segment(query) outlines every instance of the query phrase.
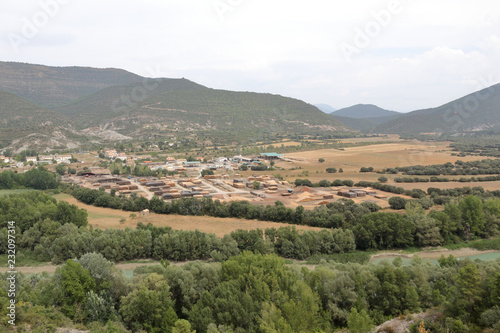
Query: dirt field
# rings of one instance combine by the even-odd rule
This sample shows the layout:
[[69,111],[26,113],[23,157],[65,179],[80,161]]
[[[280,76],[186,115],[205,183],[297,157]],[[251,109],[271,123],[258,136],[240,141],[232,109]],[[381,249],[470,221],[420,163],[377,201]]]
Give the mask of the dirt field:
[[[292,182],[297,178],[307,178],[314,182],[324,179],[351,179],[355,181],[365,180],[375,182],[380,175],[375,173],[359,173],[360,167],[372,167],[376,170],[381,170],[390,167],[398,167],[414,165],[422,165],[443,164],[447,162],[453,162],[457,160],[468,161],[485,159],[484,157],[474,156],[462,157],[452,156],[448,146],[449,142],[433,143],[415,141],[409,142],[401,141],[400,143],[378,144],[348,148],[343,150],[335,149],[326,149],[284,154],[290,161],[277,161],[276,166],[285,170],[275,170],[272,174],[279,174],[286,180]],[[346,142],[363,141],[378,141],[397,140],[397,137],[392,138],[377,138],[347,139]],[[342,168],[344,173],[327,174],[325,169],[331,167]],[[325,159],[322,164],[317,161],[321,158]],[[244,175],[249,175],[253,172],[247,171]]]
[[[81,203],[71,196],[64,194],[59,194],[54,196],[58,200],[63,200],[87,210],[88,216],[89,224],[95,227],[103,229],[110,228],[123,229],[129,227],[134,229],[139,221],[145,224],[151,223],[156,226],[169,226],[176,230],[197,230],[208,233],[213,233],[220,237],[239,229],[250,230],[257,229],[278,228],[289,224],[230,218],[218,218],[203,216],[160,215],[152,213],[142,216],[137,212],[128,212],[106,208],[92,206]],[[298,230],[321,230],[321,228],[295,225]],[[137,214],[135,218],[130,217],[131,214]],[[126,222],[119,222],[123,217]]]
[[[50,274],[53,274],[59,266],[50,264],[49,265],[39,266],[30,266],[16,267],[16,271],[25,274],[32,274],[36,273],[40,274],[41,273],[46,272]],[[120,264],[116,264],[115,267],[119,270],[133,270],[139,266],[143,266],[158,265],[159,262],[146,261],[144,262],[126,263]],[[5,273],[10,269],[7,267],[0,267],[0,273]],[[171,265],[176,265],[185,264],[182,262],[176,263],[171,261]]]

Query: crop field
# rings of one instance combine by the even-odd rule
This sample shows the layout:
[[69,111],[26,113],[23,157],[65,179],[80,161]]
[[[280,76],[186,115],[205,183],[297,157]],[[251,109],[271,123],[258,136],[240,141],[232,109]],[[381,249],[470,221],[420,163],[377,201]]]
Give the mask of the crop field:
[[[151,223],[156,226],[168,226],[176,230],[197,230],[208,233],[213,233],[220,237],[239,229],[250,230],[257,229],[278,228],[289,224],[230,218],[218,218],[202,216],[163,215],[151,213],[141,216],[139,212],[129,212],[107,208],[97,207],[84,204],[78,201],[74,198],[66,194],[53,195],[58,200],[63,200],[87,210],[89,223],[93,227],[105,229],[108,228],[122,229],[127,228],[136,228],[137,223],[141,222],[145,224]],[[295,225],[298,230],[322,230],[319,228]],[[129,217],[134,213],[137,217]],[[121,222],[122,218],[126,221]]]
[[[455,162],[456,160],[469,161],[485,159],[485,157],[477,156],[458,157],[451,155],[452,151],[448,148],[449,142],[431,143],[415,141],[408,142],[400,140],[402,142],[370,145],[341,149],[327,149],[307,151],[285,154],[287,161],[277,161],[276,166],[285,170],[276,170],[272,174],[279,174],[286,180],[292,182],[297,178],[307,178],[314,182],[324,179],[351,179],[355,181],[365,180],[375,182],[380,175],[373,173],[359,173],[360,167],[372,167],[376,170],[381,170],[385,168],[415,165],[422,165],[443,164],[447,162]],[[341,169],[345,172],[332,174],[326,173],[326,168],[334,168]],[[357,139],[363,141],[380,138]],[[323,163],[318,162],[320,158],[324,159]],[[253,173],[248,171],[244,175]],[[396,140],[398,138],[390,138]]]

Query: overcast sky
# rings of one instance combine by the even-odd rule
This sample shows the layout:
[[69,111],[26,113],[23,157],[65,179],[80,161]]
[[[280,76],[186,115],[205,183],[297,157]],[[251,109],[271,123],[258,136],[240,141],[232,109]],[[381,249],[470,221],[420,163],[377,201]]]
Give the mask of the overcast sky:
[[371,103],[387,109],[403,112],[437,106],[500,81],[500,2],[496,0],[360,0],[346,1],[324,0],[83,0],[0,0],[0,60],[25,62],[57,66],[82,66],[122,68],[144,76],[163,77],[184,77],[209,87],[232,90],[265,92],[297,98],[312,104],[325,103],[338,109],[360,103]]

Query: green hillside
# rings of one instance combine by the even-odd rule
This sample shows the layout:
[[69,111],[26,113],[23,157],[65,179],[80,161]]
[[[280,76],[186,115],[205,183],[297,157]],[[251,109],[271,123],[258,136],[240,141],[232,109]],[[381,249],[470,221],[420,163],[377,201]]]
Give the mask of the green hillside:
[[408,134],[415,135],[423,133],[443,133],[447,134],[464,133],[474,133],[487,130],[494,131],[500,130],[500,84],[490,87],[451,102],[436,108],[414,111],[406,114],[394,120],[381,124],[374,129],[374,132],[381,133],[385,133]]
[[400,114],[389,116],[382,117],[364,118],[358,118],[344,117],[331,114],[332,117],[337,120],[343,124],[347,127],[361,132],[368,133],[372,132],[374,128],[375,128],[379,125],[397,118],[400,117]]
[[146,85],[156,89],[144,89],[148,92],[135,99],[133,91],[138,89],[133,85],[108,88],[95,94],[59,109],[60,112],[71,117],[80,128],[96,126],[105,124],[122,134],[143,138],[153,133],[157,135],[177,133],[195,133],[199,136],[215,137],[224,141],[229,140],[238,141],[278,134],[330,134],[335,135],[346,131],[345,127],[313,106],[301,101],[276,95],[245,92],[234,92],[207,88],[185,79],[162,79],[150,82]]
[[53,67],[21,63],[9,62],[0,62],[0,90],[7,91],[24,98],[38,105],[50,108],[66,104],[110,86],[127,84],[142,81],[142,77],[120,69],[102,69],[83,67]]
[[[0,61],[0,91],[5,91],[0,102],[3,118],[3,146],[10,144],[7,139],[23,138],[15,143],[18,147],[31,146],[30,138],[38,137],[36,145],[42,147],[44,142],[52,142],[49,146],[73,147],[86,140],[95,142],[166,137],[186,137],[214,144],[240,143],[271,139],[279,136],[318,135],[344,136],[349,130],[343,125],[317,108],[302,101],[276,95],[246,92],[236,92],[211,89],[185,79],[169,79],[165,78],[147,79],[120,69],[102,69],[78,67],[52,67]],[[59,138],[52,141],[50,134]]]
[[54,111],[48,110],[40,107],[18,96],[4,91],[0,91],[0,129],[4,130],[8,128],[15,128],[22,131],[29,128],[33,128],[37,127],[67,124],[68,122],[67,118]]
[[[84,137],[71,129],[68,118],[54,111],[42,108],[20,97],[4,91],[0,91],[0,148],[6,147],[15,142],[16,147],[44,147],[65,145],[78,137],[79,143]],[[77,144],[76,140],[73,144]]]

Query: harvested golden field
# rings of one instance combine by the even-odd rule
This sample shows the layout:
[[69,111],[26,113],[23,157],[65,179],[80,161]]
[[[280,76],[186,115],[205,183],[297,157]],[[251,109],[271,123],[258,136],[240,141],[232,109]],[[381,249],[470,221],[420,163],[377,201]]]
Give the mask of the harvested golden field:
[[[373,173],[359,173],[360,167],[372,167],[376,170],[381,170],[390,167],[400,167],[414,165],[422,165],[443,164],[447,162],[455,162],[456,160],[469,161],[485,159],[484,157],[474,156],[460,157],[452,156],[447,142],[434,143],[415,141],[408,142],[403,141],[396,143],[378,144],[348,148],[343,150],[335,149],[324,149],[284,154],[288,161],[277,161],[276,166],[285,170],[277,170],[272,174],[279,174],[286,180],[292,182],[297,178],[307,178],[314,182],[324,179],[350,179],[354,181],[366,180],[375,182],[380,175]],[[327,174],[326,168],[344,169],[344,173]],[[362,138],[365,142],[369,139],[377,140],[381,138]],[[323,163],[318,162],[320,158],[325,159]],[[248,171],[243,175],[255,173]]]
[[[194,216],[166,215],[150,213],[144,216],[137,212],[129,212],[87,205],[66,194],[59,194],[54,196],[58,200],[63,200],[87,210],[88,214],[89,225],[94,227],[103,229],[110,228],[123,229],[129,227],[134,229],[139,221],[145,224],[151,223],[156,226],[168,226],[176,230],[197,230],[208,233],[213,233],[220,237],[239,229],[250,230],[272,228],[278,228],[289,224],[230,218],[218,218],[203,216]],[[296,225],[297,230],[321,230],[321,228]],[[129,217],[134,213],[137,217]],[[121,218],[126,220],[120,223]]]
[[301,142],[293,141],[282,141],[284,142],[280,142],[264,145],[266,144],[262,144],[255,147],[263,147],[267,148],[267,147],[271,146],[274,148],[280,147],[299,146],[301,145]]

